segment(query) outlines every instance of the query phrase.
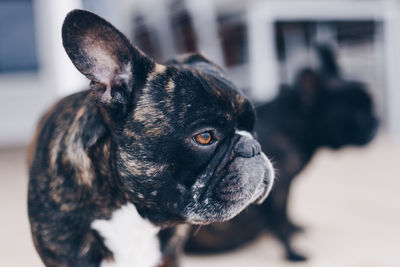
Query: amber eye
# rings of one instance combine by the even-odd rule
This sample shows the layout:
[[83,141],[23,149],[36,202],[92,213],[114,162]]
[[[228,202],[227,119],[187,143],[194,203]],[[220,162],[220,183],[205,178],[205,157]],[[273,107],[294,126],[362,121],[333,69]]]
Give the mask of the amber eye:
[[201,145],[209,145],[213,143],[213,139],[211,133],[209,132],[205,132],[198,134],[194,136],[194,140],[197,141],[195,142]]

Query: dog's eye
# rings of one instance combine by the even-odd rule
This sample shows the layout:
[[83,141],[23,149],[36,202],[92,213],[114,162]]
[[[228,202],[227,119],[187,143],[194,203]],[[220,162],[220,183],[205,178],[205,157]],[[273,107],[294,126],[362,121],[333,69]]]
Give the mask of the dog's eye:
[[213,143],[214,141],[214,140],[211,133],[209,132],[205,132],[198,134],[193,137],[195,142],[198,144],[203,145],[209,145]]

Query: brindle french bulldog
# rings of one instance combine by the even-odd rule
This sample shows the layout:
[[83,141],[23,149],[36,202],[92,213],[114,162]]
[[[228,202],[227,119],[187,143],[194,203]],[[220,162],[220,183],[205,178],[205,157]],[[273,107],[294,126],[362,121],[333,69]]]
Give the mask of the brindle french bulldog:
[[157,64],[132,45],[126,37],[105,20],[90,12],[75,10],[67,15],[62,28],[63,45],[75,67],[91,81],[89,90],[65,97],[52,107],[41,120],[32,146],[29,163],[30,175],[28,204],[32,235],[37,250],[46,266],[134,266],[138,267],[177,266],[177,255],[184,231],[173,226],[180,224],[206,224],[231,219],[251,203],[261,203],[269,193],[274,179],[273,167],[252,135],[256,115],[251,104],[223,74],[217,66],[198,54],[184,56],[164,64]]
[[340,72],[332,50],[327,46],[320,46],[318,50],[322,67],[317,71],[309,69],[302,70],[292,88],[282,88],[279,96],[271,102],[257,108],[258,119],[256,125],[256,129],[263,151],[272,158],[278,171],[277,182],[268,199],[260,206],[252,206],[229,222],[213,224],[202,228],[187,241],[186,250],[192,253],[213,253],[226,251],[237,248],[254,239],[267,229],[279,239],[285,249],[287,259],[294,261],[305,261],[306,257],[294,249],[291,244],[292,235],[303,229],[291,222],[287,210],[290,188],[292,181],[310,161],[317,150],[323,147],[338,149],[346,145],[363,145],[368,143],[374,136],[377,130],[377,119],[374,113],[372,100],[362,83],[345,80],[340,77]]

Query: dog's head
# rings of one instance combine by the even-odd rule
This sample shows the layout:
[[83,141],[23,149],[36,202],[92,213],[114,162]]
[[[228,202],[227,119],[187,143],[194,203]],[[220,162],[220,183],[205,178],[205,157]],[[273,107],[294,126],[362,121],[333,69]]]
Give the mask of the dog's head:
[[220,69],[212,63],[200,55],[185,56],[163,65],[156,63],[132,45],[124,35],[103,19],[87,11],[76,10],[70,13],[65,20],[62,32],[63,44],[68,55],[78,70],[91,80],[91,88],[98,107],[111,134],[113,163],[118,177],[115,177],[127,198],[134,203],[141,214],[155,223],[162,224],[185,222],[202,224],[230,219],[251,203],[263,201],[272,186],[274,176],[272,167],[269,161],[261,151],[259,143],[253,138],[254,112],[252,105],[229,81],[224,78]]
[[339,68],[336,63],[332,50],[326,46],[320,46],[319,50],[322,68],[318,71],[307,69],[300,72],[294,87],[299,93],[300,102],[309,119],[310,131],[313,131],[318,143],[333,148],[339,148],[345,145],[363,145],[367,143],[375,136],[378,126],[378,121],[374,109],[372,99],[363,83],[356,81],[350,81],[342,78],[339,72]]
[[328,90],[320,97],[324,99],[320,103],[316,117],[318,121],[318,125],[317,130],[322,138],[321,142],[326,145],[333,148],[339,148],[345,145],[363,145],[371,141],[377,132],[378,122],[376,115],[375,115],[372,101],[362,84],[355,82],[343,83],[341,88],[332,88]]

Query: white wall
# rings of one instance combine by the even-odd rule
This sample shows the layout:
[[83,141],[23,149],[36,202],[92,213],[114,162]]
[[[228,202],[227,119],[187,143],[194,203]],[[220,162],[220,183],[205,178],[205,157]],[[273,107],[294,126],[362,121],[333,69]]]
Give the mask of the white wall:
[[38,51],[39,72],[26,72],[11,74],[4,74],[0,75],[0,146],[24,145],[28,143],[33,133],[36,124],[39,118],[46,108],[50,105],[57,99],[87,86],[88,82],[74,67],[67,56],[62,46],[61,33],[61,27],[65,16],[70,10],[81,7],[81,0],[33,0],[36,39]]

